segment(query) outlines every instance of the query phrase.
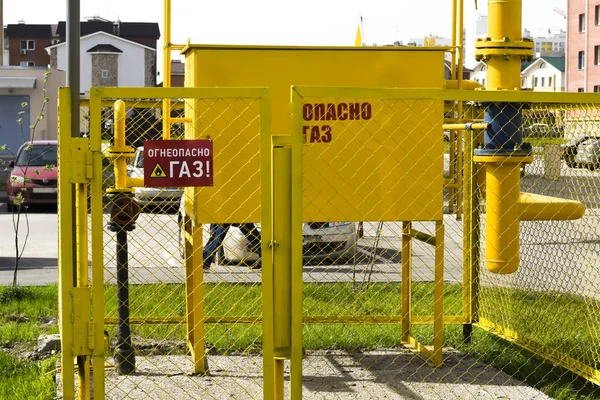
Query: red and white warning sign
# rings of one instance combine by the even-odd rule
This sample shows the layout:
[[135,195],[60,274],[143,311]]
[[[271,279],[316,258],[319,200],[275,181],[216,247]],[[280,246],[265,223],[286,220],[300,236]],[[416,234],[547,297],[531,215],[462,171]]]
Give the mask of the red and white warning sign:
[[144,144],[144,187],[175,187],[198,186],[213,186],[213,145],[211,140],[146,140]]

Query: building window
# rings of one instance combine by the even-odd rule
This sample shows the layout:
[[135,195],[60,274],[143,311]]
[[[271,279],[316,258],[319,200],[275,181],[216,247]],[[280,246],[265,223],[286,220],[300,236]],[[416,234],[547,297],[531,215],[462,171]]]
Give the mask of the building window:
[[35,63],[32,61],[21,61],[20,64],[21,67],[31,67],[35,66]]
[[596,5],[595,8],[595,25],[598,26],[600,25],[600,5]]
[[595,85],[594,88],[594,92],[600,92],[600,85]]
[[577,92],[584,92],[584,89],[583,88],[579,88],[578,87]]
[[548,86],[551,87],[552,85],[552,77],[549,77],[548,82]]
[[579,33],[581,33],[585,32],[585,14],[579,14]]
[[579,51],[578,54],[578,69],[581,70],[585,69],[585,51]]
[[534,87],[538,87],[538,79],[536,76],[534,79]]
[[600,45],[598,45],[594,47],[594,64],[596,65],[600,65]]
[[542,69],[546,67],[546,66],[545,62],[543,62],[541,63],[539,68]]
[[102,70],[102,79],[108,79],[108,70]]
[[541,80],[541,85],[539,86],[544,87],[545,85],[545,77],[542,77]]
[[485,86],[486,80],[487,79],[482,79],[482,85]]
[[35,50],[35,41],[33,40],[21,40],[20,43],[20,50],[23,51],[31,50]]

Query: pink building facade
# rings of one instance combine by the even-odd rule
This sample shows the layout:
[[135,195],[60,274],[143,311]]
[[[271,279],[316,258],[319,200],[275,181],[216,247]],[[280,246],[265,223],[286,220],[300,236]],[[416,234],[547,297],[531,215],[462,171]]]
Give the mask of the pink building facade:
[[568,0],[567,52],[567,68],[566,90],[570,92],[600,92],[600,0]]

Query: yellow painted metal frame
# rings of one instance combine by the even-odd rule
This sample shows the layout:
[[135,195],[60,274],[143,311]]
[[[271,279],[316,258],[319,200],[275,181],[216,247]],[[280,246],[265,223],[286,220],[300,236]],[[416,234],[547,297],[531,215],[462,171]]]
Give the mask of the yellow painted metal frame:
[[[443,325],[444,321],[443,310],[444,242],[444,228],[442,220],[436,221],[435,236],[412,229],[410,221],[403,221],[402,252],[402,315],[399,321],[401,324],[402,344],[422,355],[435,367],[442,366]],[[292,310],[292,337],[302,335],[302,300],[301,296],[302,272],[302,200],[303,162],[302,109],[305,98],[343,98],[380,99],[435,99],[435,96],[423,96],[421,90],[405,89],[330,88],[318,87],[303,87],[293,86],[292,91],[292,239],[292,261],[293,265],[292,288],[292,303],[299,308]],[[413,239],[422,241],[435,247],[434,307],[433,314],[434,336],[433,351],[422,345],[413,337],[411,332],[412,320],[411,294],[412,244]],[[292,353],[301,358],[301,338],[296,342],[292,341]],[[292,391],[292,398],[301,398],[300,387],[297,392]],[[442,90],[432,90],[438,96],[442,95]],[[293,387],[294,371],[292,370],[292,389]],[[294,364],[294,357],[292,357],[292,367]],[[415,96],[418,92],[422,95]]]
[[[62,347],[63,398],[68,399],[74,398],[75,393],[73,377],[75,370],[73,361],[78,355],[79,373],[79,399],[89,398],[91,385],[90,379],[89,356],[93,356],[93,365],[104,365],[104,297],[102,195],[101,108],[111,104],[109,99],[137,99],[183,98],[231,98],[260,100],[261,154],[268,154],[271,147],[270,122],[271,109],[268,89],[258,88],[92,88],[86,105],[90,106],[90,138],[71,138],[69,121],[71,117],[69,107],[59,107],[59,157],[62,161],[59,166],[59,307]],[[187,226],[186,239],[186,286],[188,337],[188,345],[193,355],[194,373],[205,373],[203,295],[203,278],[201,252],[191,250],[202,248],[197,244],[202,242],[202,228]],[[91,190],[92,280],[92,287],[88,281],[87,212],[88,184]],[[94,375],[95,398],[104,399],[104,368],[96,368]],[[263,284],[263,307],[267,310],[273,308],[272,283]],[[270,157],[261,157],[262,183],[269,182]],[[271,233],[268,222],[263,228],[262,243],[263,249],[267,249]],[[120,179],[120,186],[143,186],[143,180]],[[60,104],[68,104],[70,100],[68,87],[59,91]],[[264,329],[266,343],[273,335],[273,325],[266,323]],[[264,189],[261,194],[263,204],[269,204],[270,192]],[[269,221],[271,217],[269,207],[263,207],[262,220]],[[267,266],[271,263],[270,253],[263,250],[263,264]],[[117,109],[122,115],[125,107],[124,102],[117,102]],[[76,210],[72,210],[70,204],[74,196],[76,200]],[[272,358],[273,352],[272,347],[264,352]],[[262,279],[269,278],[268,266]],[[74,233],[76,240],[74,246],[72,240]],[[269,322],[268,312],[264,315]],[[118,170],[122,170],[123,165],[119,165]],[[146,103],[152,100],[140,100]]]
[[535,342],[520,335],[516,332],[508,328],[502,326],[484,318],[480,318],[476,326],[516,344],[538,355],[542,356],[551,362],[561,366],[600,386],[600,370],[595,369],[553,349]]
[[[100,125],[92,122],[90,138],[70,138],[69,121],[71,117],[68,107],[59,107],[59,114],[59,199],[59,310],[63,354],[63,395],[65,399],[74,398],[74,362],[76,355],[84,358],[84,368],[79,368],[81,396],[88,396],[90,384],[88,370],[85,364],[104,365],[104,323],[114,322],[103,318],[102,182],[101,177],[101,144]],[[410,316],[410,302],[402,302],[408,306],[401,316],[335,317],[335,323],[401,323],[404,341],[426,354],[437,365],[441,365],[441,333],[443,324],[478,323],[479,327],[490,330],[563,366],[594,382],[600,382],[600,372],[519,336],[515,333],[477,316],[477,273],[479,266],[476,236],[470,239],[469,254],[465,256],[464,315],[440,317],[443,297],[443,269],[443,238],[443,225],[437,221],[435,241],[431,235],[421,235],[404,225],[403,253],[409,254],[411,238],[422,239],[436,246],[436,278],[434,316]],[[100,121],[102,104],[117,98],[154,99],[163,98],[261,98],[261,153],[270,155],[261,158],[261,186],[273,188],[273,178],[270,174],[273,147],[288,147],[287,140],[271,138],[269,131],[270,110],[265,88],[92,88],[89,101],[91,121]],[[301,398],[302,372],[302,324],[332,321],[325,316],[302,317],[302,169],[293,168],[291,174],[291,262],[290,349],[284,352],[291,359],[291,394],[293,398]],[[271,242],[273,221],[277,217],[269,207],[262,207],[263,231],[263,318],[233,318],[237,323],[264,323],[265,397],[280,393],[280,366],[275,344],[274,293],[275,280],[272,257],[276,242]],[[597,96],[589,93],[480,92],[438,89],[359,89],[362,97],[374,97],[471,101],[500,101],[571,104],[585,103],[599,104]],[[205,319],[200,307],[194,307],[187,317],[197,334],[191,337],[190,346],[194,351],[194,370],[201,373],[204,367],[203,336],[200,326],[205,323],[216,323],[220,318]],[[472,194],[465,196],[465,222],[469,232],[475,232],[477,225],[476,171],[471,158],[465,161],[465,184]],[[74,245],[71,232],[76,223],[80,233],[87,231],[87,214],[84,218],[88,189],[91,195],[92,274],[91,287],[87,274],[87,249],[83,236],[77,235]],[[292,91],[294,106],[292,125],[302,125],[301,96],[322,97],[331,96],[331,88],[303,88]],[[202,304],[200,260],[195,256],[186,276],[188,297],[198,304]],[[433,353],[417,343],[410,337],[410,325],[434,323],[435,336]],[[291,154],[293,165],[302,165],[302,135],[291,136]],[[410,288],[410,261],[403,261],[403,296],[406,300],[406,288]],[[199,229],[186,235],[188,252],[201,240]],[[95,388],[104,387],[104,368],[97,368],[93,376]],[[465,143],[468,158],[476,140],[475,135],[469,134]],[[273,194],[271,190],[261,190],[261,203],[270,204]],[[335,88],[338,95],[352,97],[357,91],[351,88]],[[68,88],[59,91],[60,104],[69,104]],[[80,303],[76,299],[91,299],[91,309]],[[77,210],[70,209],[72,198],[76,198]],[[103,391],[97,390],[94,398],[103,398]],[[150,318],[143,323],[152,323]]]
[[[93,376],[93,387],[104,387],[103,271],[102,220],[102,173],[101,136],[86,138],[72,138],[70,128],[70,88],[60,88],[59,93],[59,175],[58,179],[59,255],[59,313],[62,349],[61,353],[63,388],[63,399],[75,399],[74,366],[75,359],[78,366],[78,385],[77,395],[78,399],[89,399],[91,395],[91,367],[96,366]],[[88,274],[88,191],[91,196],[92,265],[98,266],[92,269],[91,283]],[[104,391],[98,391],[93,395],[98,399],[104,399]]]

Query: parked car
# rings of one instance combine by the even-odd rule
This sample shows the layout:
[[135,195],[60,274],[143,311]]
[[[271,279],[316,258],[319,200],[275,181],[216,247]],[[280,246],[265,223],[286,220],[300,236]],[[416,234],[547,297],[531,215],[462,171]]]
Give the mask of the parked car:
[[537,137],[560,138],[564,137],[564,127],[557,125],[551,125],[543,123],[536,123],[529,125],[522,128],[523,137],[527,138],[530,137],[536,138]]
[[[165,209],[177,209],[183,194],[183,188],[165,188],[143,187],[138,187],[134,189],[134,198],[141,207],[159,207]],[[143,146],[137,148],[132,159],[127,167],[127,172],[128,176],[136,178],[144,178],[144,150]]]
[[[353,260],[356,253],[357,235],[357,224],[353,222],[309,222],[303,224],[303,257],[306,263],[321,262],[325,261],[332,262]],[[249,243],[246,237],[238,227],[231,225],[223,242],[222,250],[217,257],[220,263],[251,264],[258,259],[258,255],[249,249]],[[185,216],[182,198],[179,214],[180,230],[180,253],[183,257],[183,231],[182,222]],[[210,224],[203,224],[203,245],[207,243],[209,236]],[[260,224],[256,225],[260,231]]]
[[585,135],[577,137],[562,145],[561,146],[561,159],[563,159],[568,167],[573,168],[577,167],[575,161],[575,157],[578,151],[578,146],[588,139],[596,138],[595,136]]
[[575,156],[575,163],[580,166],[585,167],[592,171],[600,168],[600,138],[593,138],[585,141],[580,144],[577,150],[577,154]]
[[9,162],[9,168],[13,168],[7,179],[7,191],[8,199],[6,205],[8,211],[12,211],[14,207],[22,205],[57,204],[57,141],[43,140],[45,141],[30,141],[23,144],[18,151],[14,160]]

